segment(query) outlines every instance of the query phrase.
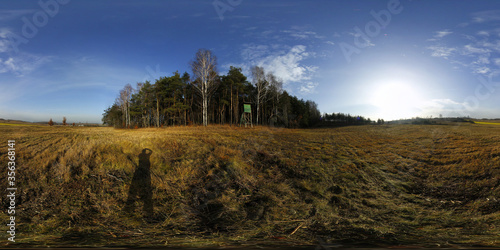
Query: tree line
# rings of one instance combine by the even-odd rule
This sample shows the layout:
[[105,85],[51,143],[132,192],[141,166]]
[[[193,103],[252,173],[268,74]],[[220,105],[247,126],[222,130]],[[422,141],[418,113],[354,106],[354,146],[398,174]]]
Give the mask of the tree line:
[[206,126],[210,124],[222,124],[239,125],[243,111],[243,104],[250,104],[252,109],[252,120],[255,125],[267,125],[294,128],[303,128],[315,126],[321,121],[321,115],[315,102],[309,100],[305,101],[287,93],[283,88],[283,81],[272,72],[268,71],[262,67],[256,66],[251,68],[252,82],[248,81],[241,68],[231,66],[226,75],[220,75],[217,71],[217,58],[210,50],[200,49],[190,63],[192,74],[175,72],[170,76],[163,76],[153,82],[147,81],[137,83],[135,87],[128,83],[120,91],[113,105],[104,111],[102,121],[106,125],[122,128],[157,127],[180,125],[189,125],[200,124]]
[[336,126],[359,125],[375,125],[373,124],[381,125],[385,123],[386,122],[382,119],[377,119],[377,121],[373,121],[369,118],[366,118],[362,116],[353,116],[349,114],[339,113],[335,113],[327,114],[329,113],[324,113],[321,117],[320,121],[319,126],[328,127]]

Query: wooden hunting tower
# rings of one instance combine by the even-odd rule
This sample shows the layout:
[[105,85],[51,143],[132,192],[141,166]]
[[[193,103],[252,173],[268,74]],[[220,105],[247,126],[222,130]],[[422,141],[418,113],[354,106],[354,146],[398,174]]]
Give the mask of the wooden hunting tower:
[[244,104],[244,111],[242,115],[240,121],[240,126],[239,124],[240,128],[243,122],[246,128],[248,123],[253,129],[252,119],[251,108],[251,104]]

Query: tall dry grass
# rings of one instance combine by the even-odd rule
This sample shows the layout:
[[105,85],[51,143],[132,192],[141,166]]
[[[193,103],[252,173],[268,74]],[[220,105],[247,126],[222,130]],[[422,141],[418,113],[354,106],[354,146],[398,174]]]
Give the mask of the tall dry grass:
[[[335,242],[356,241],[390,244],[408,243],[421,244],[456,242],[466,244],[498,245],[500,193],[500,127],[467,124],[442,126],[438,125],[361,126],[330,129],[296,130],[260,127],[250,129],[222,126],[127,130],[117,130],[109,128],[55,127],[22,127],[0,126],[2,140],[15,139],[17,143],[19,232],[23,232],[20,242],[36,244],[93,246],[120,245],[164,245],[165,241],[181,244],[211,244],[253,239],[271,239],[284,236],[293,241],[313,244],[318,236]],[[153,150],[150,158],[153,214],[147,214],[140,199],[135,201],[132,212],[124,211],[136,170],[140,165],[139,156],[144,148]],[[0,188],[6,188],[6,173],[0,177]],[[0,157],[5,158],[7,146],[0,148]],[[5,208],[0,214],[1,219],[7,220]],[[7,205],[6,197],[0,197],[2,204]]]

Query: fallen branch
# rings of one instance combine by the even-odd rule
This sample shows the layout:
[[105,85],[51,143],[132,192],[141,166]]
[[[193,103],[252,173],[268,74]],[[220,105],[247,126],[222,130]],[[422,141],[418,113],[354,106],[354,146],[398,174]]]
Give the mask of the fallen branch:
[[306,222],[303,222],[299,224],[300,225],[296,227],[288,236],[289,238],[291,236],[299,230],[305,223]]
[[124,182],[123,179],[117,177],[113,175],[108,173],[107,175],[113,178],[122,182]]
[[296,222],[304,222],[307,220],[290,220],[288,221],[272,221],[275,223],[281,223]]

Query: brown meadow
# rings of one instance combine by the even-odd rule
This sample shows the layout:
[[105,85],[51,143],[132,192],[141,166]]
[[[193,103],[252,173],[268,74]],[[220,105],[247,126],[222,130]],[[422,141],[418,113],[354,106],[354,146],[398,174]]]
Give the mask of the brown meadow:
[[[383,125],[301,130],[260,127],[249,129],[221,126],[126,130],[98,127],[0,126],[2,146],[0,152],[3,165],[7,160],[7,140],[16,140],[16,175],[18,188],[16,209],[18,238],[15,243],[33,246],[184,246],[244,245],[250,242],[265,242],[269,244],[317,244],[319,237],[324,242],[347,243],[368,243],[384,246],[402,244],[429,246],[471,245],[500,246],[500,125],[451,124],[447,125]],[[140,153],[146,148],[153,151],[148,161],[153,209],[152,215],[143,211],[143,201],[137,197],[131,212],[124,211],[136,170],[140,165]],[[4,208],[0,214],[1,221],[8,221],[8,199],[4,195],[0,198]],[[3,191],[7,186],[5,167],[0,182]]]

